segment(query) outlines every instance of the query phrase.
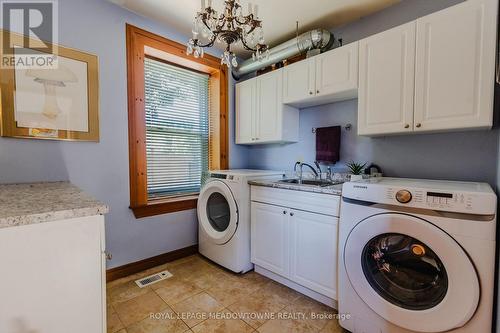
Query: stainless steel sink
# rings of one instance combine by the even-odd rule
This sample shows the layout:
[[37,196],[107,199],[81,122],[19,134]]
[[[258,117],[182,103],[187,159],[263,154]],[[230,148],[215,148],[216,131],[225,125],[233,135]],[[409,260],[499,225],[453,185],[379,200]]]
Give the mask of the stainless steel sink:
[[284,179],[277,182],[284,183],[293,184],[311,186],[315,186],[324,187],[334,185],[341,184],[341,182],[336,182],[324,180],[315,180],[307,179],[303,179],[301,183],[299,179]]

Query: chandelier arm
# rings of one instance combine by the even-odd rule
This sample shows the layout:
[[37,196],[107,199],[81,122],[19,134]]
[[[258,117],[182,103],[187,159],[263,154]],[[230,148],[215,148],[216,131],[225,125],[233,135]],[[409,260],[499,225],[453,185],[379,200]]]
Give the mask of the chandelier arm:
[[240,25],[246,25],[253,21],[253,15],[251,14],[252,15],[243,16],[244,21],[239,21],[237,17],[234,18],[235,21]]
[[247,45],[247,44],[244,38],[241,38],[242,45],[243,45],[245,49],[249,50],[250,51],[255,52],[257,51],[256,47],[255,49]]
[[210,31],[212,31],[212,30],[207,23],[206,18],[202,18],[202,21],[206,28]]
[[246,33],[247,34],[249,34],[253,32],[256,28],[256,26],[252,26]]
[[206,44],[200,44],[198,39],[196,40],[195,41],[195,46],[198,46],[203,48],[208,47],[209,47],[213,46],[217,37],[216,33],[215,35],[214,33],[212,37]]

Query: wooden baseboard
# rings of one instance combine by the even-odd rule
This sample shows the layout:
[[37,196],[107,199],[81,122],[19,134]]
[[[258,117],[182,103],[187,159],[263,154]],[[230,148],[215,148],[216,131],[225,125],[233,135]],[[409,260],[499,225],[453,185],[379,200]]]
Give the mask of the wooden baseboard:
[[178,259],[192,255],[198,253],[198,245],[194,245],[187,247],[183,248],[149,258],[110,269],[106,271],[106,281],[108,282],[124,277],[161,265]]

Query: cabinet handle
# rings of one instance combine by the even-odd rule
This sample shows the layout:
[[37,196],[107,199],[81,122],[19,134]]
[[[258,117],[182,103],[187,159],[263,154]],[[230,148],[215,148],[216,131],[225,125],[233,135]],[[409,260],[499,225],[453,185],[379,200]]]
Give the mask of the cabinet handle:
[[410,127],[409,124],[407,124],[403,127],[407,129]]
[[419,123],[417,123],[416,126],[418,128],[420,128],[422,125]]
[[291,211],[290,216],[294,216],[294,213],[292,212]]
[[309,94],[312,95],[313,95],[313,91],[310,91]]
[[282,211],[284,212],[282,213],[286,215],[288,213],[286,211]]
[[318,90],[315,92],[318,94],[321,92]]

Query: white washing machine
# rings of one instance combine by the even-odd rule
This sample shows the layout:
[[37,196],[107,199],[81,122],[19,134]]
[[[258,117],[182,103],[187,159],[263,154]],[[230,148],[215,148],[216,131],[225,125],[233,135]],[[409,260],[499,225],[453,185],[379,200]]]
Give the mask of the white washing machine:
[[206,182],[201,189],[198,201],[197,210],[199,225],[199,252],[206,257],[226,268],[238,273],[246,272],[252,269],[253,265],[250,261],[250,188],[248,181],[253,179],[270,178],[283,178],[283,172],[262,170],[235,170],[211,171],[206,176]]
[[351,318],[340,321],[341,326],[354,333],[397,333],[430,332],[475,333],[491,333],[495,262],[496,196],[489,185],[482,183],[475,183],[384,178],[347,183],[343,187],[339,237],[339,313]]

